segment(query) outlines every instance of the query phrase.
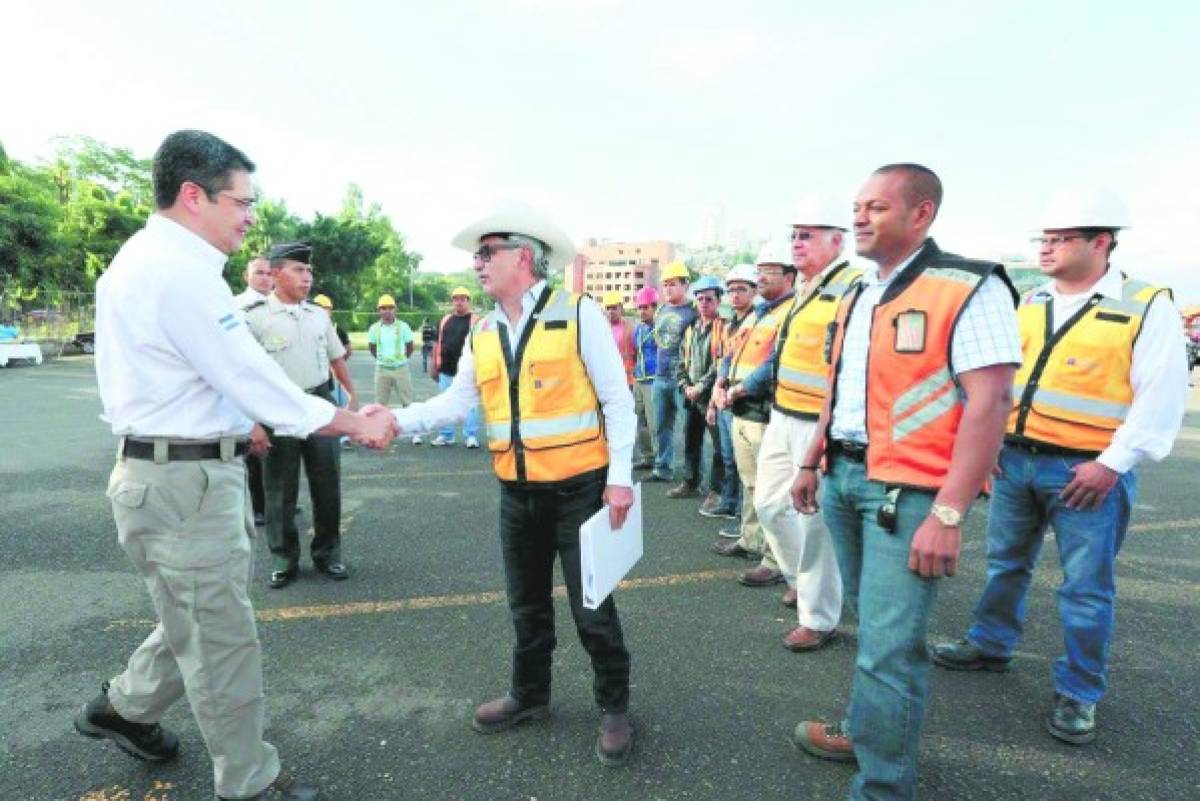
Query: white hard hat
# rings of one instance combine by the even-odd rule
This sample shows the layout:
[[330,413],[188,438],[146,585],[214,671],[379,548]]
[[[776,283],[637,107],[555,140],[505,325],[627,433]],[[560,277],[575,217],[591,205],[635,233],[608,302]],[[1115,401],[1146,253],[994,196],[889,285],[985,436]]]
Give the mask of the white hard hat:
[[1085,228],[1121,229],[1131,227],[1127,205],[1116,194],[1103,187],[1079,186],[1066,189],[1058,193],[1045,208],[1041,218],[1040,230],[1055,230]]
[[813,194],[804,196],[794,207],[788,220],[788,225],[797,226],[834,228],[846,231],[850,230],[851,205],[843,200],[838,202],[830,196]]
[[732,267],[726,275],[725,282],[727,286],[731,283],[736,282],[744,282],[753,286],[757,286],[757,272],[754,265],[746,263],[741,263]]
[[755,264],[759,265],[768,264],[779,264],[790,268],[794,266],[790,243],[772,239],[766,242],[759,251]]
[[477,249],[482,238],[489,235],[504,234],[517,234],[537,239],[547,247],[548,270],[559,270],[574,261],[576,250],[570,237],[560,228],[540,212],[522,203],[514,201],[505,201],[485,216],[467,226],[452,238],[452,246],[471,252]]

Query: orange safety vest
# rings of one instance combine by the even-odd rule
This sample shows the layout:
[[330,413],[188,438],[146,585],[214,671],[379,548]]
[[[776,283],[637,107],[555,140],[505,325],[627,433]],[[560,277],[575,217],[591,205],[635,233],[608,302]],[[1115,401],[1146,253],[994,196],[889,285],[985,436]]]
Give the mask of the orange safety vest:
[[804,300],[795,304],[784,322],[776,343],[774,408],[788,415],[814,420],[818,417],[828,389],[828,368],[824,345],[829,324],[835,319],[841,300],[857,283],[862,271],[843,262],[831,269]]
[[755,310],[743,322],[733,337],[729,371],[727,381],[731,385],[747,375],[771,357],[778,332],[796,301],[793,295],[761,315]]
[[579,351],[579,305],[582,296],[546,288],[519,343],[511,351],[507,344],[508,328],[498,323],[499,308],[486,316],[473,329],[470,340],[490,452],[497,476],[503,481],[530,483],[560,481],[607,466],[609,459],[601,406]]
[[[455,315],[452,313],[447,313],[441,320],[438,326],[436,341],[433,353],[433,359],[432,364],[434,373],[440,372],[441,360],[442,341],[444,330],[448,323]],[[473,328],[481,317],[477,314],[471,311],[470,316],[470,327]]]
[[1134,394],[1130,379],[1133,349],[1150,303],[1162,292],[1171,297],[1171,290],[1124,277],[1120,300],[1095,294],[1085,306],[1054,333],[1051,328],[1052,301],[1046,294],[1029,294],[1018,310],[1023,360],[1014,382],[1014,404],[1007,427],[1009,441],[1043,443],[1066,449],[1098,454],[1109,446],[1114,432],[1127,417]]
[[[963,411],[961,390],[951,370],[949,358],[950,343],[962,309],[987,277],[996,273],[1006,282],[1016,304],[1016,293],[1001,265],[965,259],[940,251],[930,239],[923,253],[887,289],[872,313],[867,368],[867,477],[885,484],[939,490],[950,467],[953,446]],[[829,382],[835,400],[846,322],[863,288],[861,283],[846,295],[839,309],[831,351]]]

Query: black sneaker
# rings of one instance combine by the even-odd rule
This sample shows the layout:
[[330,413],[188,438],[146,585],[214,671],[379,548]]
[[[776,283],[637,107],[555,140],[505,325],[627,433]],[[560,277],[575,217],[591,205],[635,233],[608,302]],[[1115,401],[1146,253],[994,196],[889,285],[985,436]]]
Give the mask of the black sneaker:
[[113,708],[108,698],[109,683],[102,684],[101,694],[84,706],[74,719],[74,726],[79,733],[85,736],[98,739],[109,738],[125,752],[137,758],[157,762],[168,761],[177,755],[179,748],[178,737],[158,724],[143,724],[124,719]]
[[1082,745],[1092,742],[1095,738],[1095,704],[1086,704],[1055,692],[1053,709],[1046,715],[1045,724],[1048,732],[1057,739],[1075,745]]

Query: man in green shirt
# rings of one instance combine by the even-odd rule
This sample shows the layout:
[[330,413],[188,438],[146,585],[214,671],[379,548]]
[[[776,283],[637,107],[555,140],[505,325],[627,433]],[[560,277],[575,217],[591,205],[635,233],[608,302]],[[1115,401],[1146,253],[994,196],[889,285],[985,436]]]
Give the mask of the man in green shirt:
[[[375,401],[381,405],[405,407],[414,401],[414,390],[408,360],[413,351],[415,338],[412,330],[403,320],[397,320],[395,302],[391,295],[383,294],[376,305],[380,318],[368,328],[368,349],[376,360],[375,383]],[[412,444],[421,444],[421,437],[414,434]],[[397,399],[396,403],[391,402],[393,391]]]

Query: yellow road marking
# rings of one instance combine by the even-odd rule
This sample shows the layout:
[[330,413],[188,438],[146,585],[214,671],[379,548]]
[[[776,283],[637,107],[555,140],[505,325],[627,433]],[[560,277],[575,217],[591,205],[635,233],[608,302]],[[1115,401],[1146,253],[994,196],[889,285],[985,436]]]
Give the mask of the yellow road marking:
[[[397,599],[261,609],[256,612],[256,619],[261,623],[330,618],[409,611],[486,605],[505,601],[505,591],[487,591],[476,593],[456,594]],[[628,590],[732,579],[741,574],[741,570],[723,569],[629,579],[620,584],[620,589]],[[158,622],[150,619],[112,620],[104,630],[153,627]],[[565,585],[555,585],[553,592],[554,597],[566,597]]]
[[[397,599],[261,609],[256,612],[256,619],[262,623],[282,622],[295,620],[318,619],[483,605],[502,602],[506,599],[504,591],[484,591],[486,592],[440,595]],[[743,571],[735,569],[722,569],[636,578],[623,581],[619,587],[622,591],[724,580],[736,578]],[[1135,524],[1130,526],[1130,532],[1162,531],[1200,528],[1200,517]],[[150,619],[117,619],[106,625],[104,631],[131,628],[151,628],[158,622]],[[564,585],[556,585],[553,591],[555,597],[566,597]],[[107,801],[106,797],[100,796],[93,801]]]

